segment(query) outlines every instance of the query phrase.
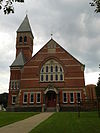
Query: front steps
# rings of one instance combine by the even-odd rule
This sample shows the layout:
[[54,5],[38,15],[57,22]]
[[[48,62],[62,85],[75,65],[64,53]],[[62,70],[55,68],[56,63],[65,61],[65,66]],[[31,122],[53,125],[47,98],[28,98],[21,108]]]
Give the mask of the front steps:
[[56,107],[47,107],[46,112],[56,112]]

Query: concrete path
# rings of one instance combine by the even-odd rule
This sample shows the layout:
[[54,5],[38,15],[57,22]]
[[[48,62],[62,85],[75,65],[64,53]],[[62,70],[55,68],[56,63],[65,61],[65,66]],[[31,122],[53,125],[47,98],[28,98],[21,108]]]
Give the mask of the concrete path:
[[28,133],[39,124],[45,120],[53,114],[53,112],[44,112],[46,113],[41,113],[33,116],[21,121],[17,122],[14,123],[0,128],[0,133]]

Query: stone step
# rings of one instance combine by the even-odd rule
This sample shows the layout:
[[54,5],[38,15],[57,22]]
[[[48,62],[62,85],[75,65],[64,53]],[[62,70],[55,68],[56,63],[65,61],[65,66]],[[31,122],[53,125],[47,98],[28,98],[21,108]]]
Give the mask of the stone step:
[[56,112],[56,107],[47,107],[46,112]]

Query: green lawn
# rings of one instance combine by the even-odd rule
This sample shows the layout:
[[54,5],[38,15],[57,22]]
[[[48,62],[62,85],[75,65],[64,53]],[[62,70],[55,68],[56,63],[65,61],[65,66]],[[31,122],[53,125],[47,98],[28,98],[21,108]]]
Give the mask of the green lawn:
[[31,133],[100,133],[100,118],[98,118],[98,116],[97,112],[83,112],[82,111],[81,116],[82,117],[78,118],[78,114],[74,112],[75,113],[71,112],[63,112],[59,113],[56,113],[48,119],[42,123],[30,132]]
[[38,113],[28,112],[0,112],[0,127],[13,123],[17,121],[19,121],[27,118],[36,114]]

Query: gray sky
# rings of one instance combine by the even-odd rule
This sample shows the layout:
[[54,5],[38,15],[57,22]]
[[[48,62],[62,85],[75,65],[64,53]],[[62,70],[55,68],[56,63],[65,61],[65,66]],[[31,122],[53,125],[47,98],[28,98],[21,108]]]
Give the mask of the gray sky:
[[86,65],[85,66],[85,83],[88,84],[96,84],[98,80],[99,75],[99,71],[100,55],[100,22],[100,14],[98,14],[94,13],[94,8],[90,7],[89,2],[91,2],[91,0],[25,0],[25,4],[15,4],[15,13],[13,14],[8,15],[4,15],[2,11],[0,11],[0,65],[0,93],[4,92],[8,92],[9,87],[10,71],[9,67],[12,63],[15,58],[16,33],[16,31],[25,17],[27,11],[34,37],[34,40],[33,55],[44,45],[48,42],[51,37],[51,32],[53,35],[53,39],[56,41],[63,47],[71,54],[81,62]]

